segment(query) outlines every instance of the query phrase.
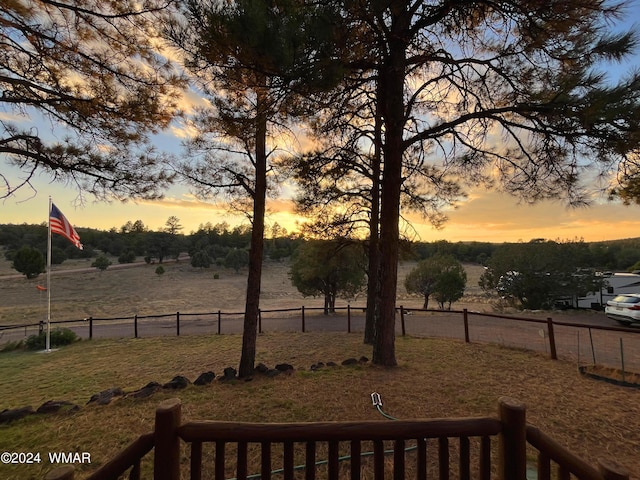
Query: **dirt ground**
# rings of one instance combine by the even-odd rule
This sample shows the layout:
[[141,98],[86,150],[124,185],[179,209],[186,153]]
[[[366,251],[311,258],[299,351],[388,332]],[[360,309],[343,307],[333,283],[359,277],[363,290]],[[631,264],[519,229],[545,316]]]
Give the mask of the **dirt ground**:
[[[186,262],[169,261],[162,264],[166,272],[161,276],[154,273],[158,265],[139,264],[136,268],[119,268],[115,265],[102,272],[89,267],[90,261],[75,260],[53,267],[51,278],[51,298],[52,320],[70,320],[90,317],[99,318],[138,315],[164,314],[178,311],[188,312],[238,311],[243,309],[246,292],[246,272],[236,273],[232,270],[219,267],[207,269],[195,269]],[[0,325],[35,323],[46,318],[47,293],[37,289],[37,285],[46,286],[46,275],[30,280],[16,274],[5,259],[0,262]],[[261,299],[261,308],[266,309],[292,308],[302,306],[322,306],[322,298],[304,298],[291,284],[289,276],[290,265],[287,261],[279,262],[268,261],[264,263]],[[493,309],[477,284],[483,269],[477,265],[466,265],[468,286],[463,299],[455,304],[454,308],[467,308],[480,311],[487,311]],[[398,302],[408,307],[417,308],[422,306],[422,299],[415,295],[409,295],[404,288],[404,276],[415,266],[415,262],[404,262],[399,265]],[[364,305],[366,299],[364,292],[350,299],[339,299],[340,304]]]

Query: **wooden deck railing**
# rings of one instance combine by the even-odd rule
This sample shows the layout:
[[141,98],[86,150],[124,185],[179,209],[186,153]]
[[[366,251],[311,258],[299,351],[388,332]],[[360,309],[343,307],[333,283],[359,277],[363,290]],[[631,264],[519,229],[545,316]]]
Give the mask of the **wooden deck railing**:
[[[172,399],[162,402],[156,410],[155,433],[142,436],[116,457],[87,478],[94,480],[117,480],[128,471],[130,480],[139,480],[141,459],[155,446],[153,473],[154,480],[177,480],[183,478],[181,461],[183,442],[190,446],[189,479],[269,479],[278,474],[278,478],[294,479],[297,470],[304,470],[304,479],[352,479],[369,478],[379,479],[432,478],[527,480],[527,445],[538,451],[538,480],[551,479],[551,464],[557,465],[557,478],[561,480],[573,478],[588,480],[629,480],[629,473],[614,463],[602,461],[597,469],[577,457],[533,426],[527,425],[525,407],[512,399],[500,398],[498,417],[416,420],[296,423],[253,423],[208,421],[181,423],[181,400]],[[64,467],[49,472],[45,480],[73,480],[73,470]],[[458,448],[450,448],[457,442]]]

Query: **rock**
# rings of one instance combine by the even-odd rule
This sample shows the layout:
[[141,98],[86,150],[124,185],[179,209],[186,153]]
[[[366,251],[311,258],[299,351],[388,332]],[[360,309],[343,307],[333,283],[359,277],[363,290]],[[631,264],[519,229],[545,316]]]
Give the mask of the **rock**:
[[62,409],[66,411],[75,411],[79,410],[79,406],[67,401],[63,401],[49,400],[41,405],[36,411],[36,413],[41,414],[55,413]]
[[183,389],[185,388],[191,383],[186,377],[177,375],[171,381],[163,385],[162,388],[167,389]]
[[285,363],[281,363],[283,364],[277,364],[275,367],[275,369],[280,371],[284,373],[289,373],[293,372],[294,368],[292,365]]
[[154,381],[150,382],[140,389],[140,390],[144,389],[161,388],[161,385],[157,382]]
[[335,362],[331,362],[331,361],[326,363],[326,366],[331,367],[336,367],[338,366]]
[[237,371],[235,368],[231,367],[226,367],[223,372],[223,376],[218,378],[219,381],[227,381],[236,380],[237,378]]
[[354,358],[349,358],[345,360],[342,363],[343,366],[353,365],[359,363],[357,362],[359,361]]
[[114,387],[109,389],[105,390],[93,395],[87,403],[87,404],[95,402],[99,405],[105,405],[109,404],[114,397],[119,396],[123,396],[124,392],[120,387]]
[[270,369],[264,374],[268,377],[272,377],[271,378],[282,374],[284,372],[280,370],[273,368],[275,369]]
[[361,356],[359,360],[360,363],[366,363],[370,360],[365,356]]
[[140,389],[133,392],[127,394],[127,397],[136,398],[147,398],[158,391],[163,387],[159,383],[155,382],[151,382],[146,385]]
[[265,374],[269,369],[264,363],[260,363],[255,366],[254,370],[259,373]]
[[215,373],[211,371],[210,371],[202,373],[194,382],[194,385],[206,385],[211,383],[215,378]]
[[0,424],[5,424],[23,418],[28,415],[34,414],[35,412],[32,406],[25,406],[25,407],[14,409],[6,409],[0,412]]

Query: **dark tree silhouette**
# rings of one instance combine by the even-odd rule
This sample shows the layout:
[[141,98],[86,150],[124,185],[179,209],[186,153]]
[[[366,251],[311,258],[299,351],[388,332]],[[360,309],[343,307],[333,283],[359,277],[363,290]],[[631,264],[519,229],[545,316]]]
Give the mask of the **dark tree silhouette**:
[[[139,2],[128,0],[104,0],[68,1],[39,0],[30,2],[2,2],[0,9],[0,106],[9,114],[0,118],[0,152],[10,168],[0,173],[4,188],[0,189],[0,198],[8,197],[22,187],[29,188],[35,175],[42,172],[57,180],[71,183],[79,189],[101,197],[106,195],[127,198],[132,196],[157,197],[170,179],[160,164],[162,156],[147,143],[149,133],[157,132],[168,124],[177,112],[177,95],[185,82],[158,51],[154,25],[169,15],[168,3],[163,0]],[[48,134],[36,121],[37,117],[52,125],[53,134]]]

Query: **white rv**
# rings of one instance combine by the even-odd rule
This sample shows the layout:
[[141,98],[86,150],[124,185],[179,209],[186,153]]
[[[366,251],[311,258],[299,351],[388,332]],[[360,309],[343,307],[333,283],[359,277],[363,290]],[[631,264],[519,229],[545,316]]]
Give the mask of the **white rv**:
[[640,275],[633,273],[613,273],[608,272],[595,274],[601,276],[606,281],[600,292],[589,292],[587,296],[578,298],[578,308],[583,308],[602,309],[606,305],[607,301],[612,299],[619,294],[634,293],[640,293]]

